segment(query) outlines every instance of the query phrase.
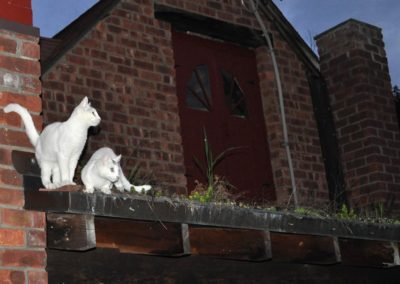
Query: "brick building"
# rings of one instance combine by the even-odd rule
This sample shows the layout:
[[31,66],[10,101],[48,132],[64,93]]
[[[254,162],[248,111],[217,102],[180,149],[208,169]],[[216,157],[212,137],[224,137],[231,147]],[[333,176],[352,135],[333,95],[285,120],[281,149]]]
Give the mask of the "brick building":
[[[208,135],[216,154],[231,146],[256,147],[265,156],[260,163],[267,178],[259,182],[260,190],[270,191],[281,203],[287,202],[291,187],[285,153],[282,144],[282,132],[274,76],[268,51],[260,34],[260,29],[253,15],[238,3],[197,2],[185,1],[177,3],[166,1],[157,1],[156,6],[150,1],[139,2],[131,1],[102,1],[50,40],[42,39],[42,70],[44,122],[49,122],[65,118],[74,105],[85,95],[89,96],[99,111],[103,121],[100,134],[90,139],[88,153],[102,145],[109,145],[144,168],[155,172],[155,180],[172,191],[183,192],[193,189],[193,182],[186,187],[193,156],[201,157],[203,126],[207,126]],[[266,9],[274,11],[272,17],[280,17],[277,26],[268,21],[282,74],[288,125],[297,186],[303,201],[309,203],[325,203],[329,198],[317,127],[314,117],[307,73],[316,72],[316,58],[304,43],[295,38],[288,43],[292,30],[282,32],[278,29],[291,28],[274,5],[267,5]],[[225,136],[234,137],[238,128],[249,129],[241,124],[245,119],[224,117],[225,108],[215,100],[215,107],[210,113],[211,118],[203,117],[204,110],[190,113],[188,118],[184,117],[186,100],[186,85],[191,73],[201,62],[188,62],[187,66],[178,67],[175,50],[183,44],[190,45],[181,50],[195,50],[191,43],[204,46],[203,50],[229,50],[234,55],[245,51],[249,62],[251,70],[258,75],[257,92],[254,106],[249,105],[251,125],[260,124],[254,131],[263,133],[259,146],[239,139],[218,144],[226,138],[217,135],[228,131],[228,126],[234,129]],[[248,168],[247,176],[256,171],[249,162],[235,172],[245,172]],[[195,54],[185,54],[186,58],[196,58],[202,52],[200,48]],[[207,125],[207,120],[222,121],[221,125]],[[242,162],[226,160],[220,164],[237,164]],[[242,89],[246,87],[243,79],[239,78]],[[219,44],[211,46],[213,36]],[[202,55],[204,63],[212,60]],[[210,74],[217,76],[213,70],[208,66]],[[251,184],[251,178],[245,181]],[[257,120],[252,116],[257,113]]]
[[[155,184],[172,192],[185,193],[193,189],[194,180],[201,177],[192,160],[193,156],[201,157],[203,132],[205,128],[215,154],[235,145],[242,147],[219,165],[218,174],[225,175],[244,192],[249,192],[248,200],[286,204],[291,200],[291,183],[286,155],[274,72],[269,51],[253,13],[241,5],[241,1],[102,0],[51,39],[41,38],[39,56],[39,31],[31,26],[30,0],[22,6],[3,7],[22,12],[14,18],[5,13],[0,23],[0,107],[15,101],[27,107],[33,115],[38,128],[53,121],[66,119],[73,108],[84,96],[88,96],[102,118],[101,129],[90,136],[84,159],[100,146],[109,146],[124,155],[127,171],[137,164],[145,174],[153,171]],[[282,84],[291,155],[300,205],[325,207],[329,204],[346,202],[355,207],[364,207],[377,203],[384,203],[387,210],[395,214],[400,202],[399,175],[399,131],[393,102],[384,45],[380,29],[355,20],[349,20],[316,37],[320,58],[316,57],[272,2],[262,1],[260,13],[270,33],[278,63]],[[0,205],[1,215],[0,230],[1,278],[17,283],[46,283],[45,214],[22,209],[24,199],[21,177],[14,170],[11,160],[12,150],[33,151],[17,117],[0,113]]]
[[[205,127],[215,154],[229,147],[239,146],[250,150],[232,155],[222,162],[217,171],[244,192],[250,192],[249,200],[276,201],[284,205],[290,197],[291,189],[287,158],[285,152],[276,83],[270,56],[255,16],[238,2],[220,2],[165,1],[150,2],[120,1],[101,1],[52,39],[41,39],[44,123],[64,119],[78,101],[86,94],[93,100],[103,119],[100,134],[89,139],[88,153],[103,145],[111,146],[128,160],[128,168],[138,163],[144,171],[152,171],[158,184],[174,192],[182,193],[193,190],[194,180],[202,177],[193,160],[193,156],[202,157],[202,134]],[[398,136],[390,90],[390,82],[380,29],[355,21],[348,21],[318,37],[321,59],[321,63],[272,3],[266,3],[259,9],[270,32],[282,78],[286,118],[296,186],[299,192],[300,203],[307,205],[350,202],[351,206],[363,206],[375,201],[384,202],[388,199],[398,203],[397,170],[399,165],[397,147]],[[230,70],[245,98],[234,111],[226,98],[227,79],[217,73],[225,69]],[[211,88],[193,97],[188,88],[200,87],[194,77],[204,64]],[[365,42],[350,32],[341,34],[346,39],[341,47],[336,41],[340,30],[358,30],[365,38]],[[245,73],[259,80],[253,82],[257,88],[250,89]],[[368,199],[365,195],[375,191],[379,198]],[[382,105],[382,109],[371,108],[375,99]],[[377,90],[371,91],[363,79],[367,79]],[[374,113],[374,121],[370,118],[360,123],[370,112]],[[356,106],[363,106],[362,110],[351,117]],[[242,71],[226,64],[234,60],[231,65],[242,66]],[[354,121],[356,129],[352,130],[348,119]],[[380,142],[388,145],[382,150]],[[343,98],[353,103],[352,108]],[[369,149],[373,148],[376,153],[372,155]],[[212,102],[207,106],[208,95]],[[363,158],[357,151],[366,153]],[[345,75],[347,68],[351,74]]]

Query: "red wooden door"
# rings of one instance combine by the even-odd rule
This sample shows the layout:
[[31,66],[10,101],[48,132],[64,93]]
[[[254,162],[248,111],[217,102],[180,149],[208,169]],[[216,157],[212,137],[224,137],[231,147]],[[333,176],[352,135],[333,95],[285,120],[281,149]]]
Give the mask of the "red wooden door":
[[231,147],[240,147],[228,155],[216,168],[216,174],[224,177],[242,193],[245,199],[259,202],[275,199],[270,161],[260,95],[258,87],[258,78],[254,52],[250,50],[233,45],[205,39],[176,32],[173,36],[173,41],[175,57],[179,106],[186,172],[189,191],[193,189],[195,179],[205,183],[205,177],[194,161],[194,157],[201,161],[205,161],[204,152],[203,129],[206,131],[214,156]]

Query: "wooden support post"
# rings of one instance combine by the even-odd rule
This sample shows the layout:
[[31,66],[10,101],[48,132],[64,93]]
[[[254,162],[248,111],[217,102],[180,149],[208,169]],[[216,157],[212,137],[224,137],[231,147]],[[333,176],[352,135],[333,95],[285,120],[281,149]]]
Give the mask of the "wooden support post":
[[271,259],[271,249],[269,237],[269,232],[264,231],[236,229],[218,228],[207,227],[189,226],[190,238],[191,254],[207,255],[222,258],[256,261],[262,261]]
[[274,261],[295,262],[303,263],[324,264],[332,264],[340,262],[340,252],[337,243],[337,239],[332,237],[308,235],[292,234],[276,233],[270,232],[271,237],[272,255]]
[[399,255],[399,244],[395,242],[375,241],[354,239],[350,239],[340,238],[339,243],[341,251],[342,259],[342,264],[353,265],[366,266],[387,267],[400,266]]
[[181,224],[182,241],[183,247],[183,251],[185,255],[190,255],[191,253],[190,239],[189,232],[189,228],[188,224]]
[[47,247],[55,249],[84,251],[96,247],[95,231],[94,224],[94,215],[65,214],[47,213]]

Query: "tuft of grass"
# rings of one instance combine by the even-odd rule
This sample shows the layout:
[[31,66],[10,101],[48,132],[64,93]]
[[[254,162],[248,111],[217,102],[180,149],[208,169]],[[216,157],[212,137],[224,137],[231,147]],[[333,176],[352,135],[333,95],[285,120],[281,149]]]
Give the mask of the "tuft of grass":
[[294,209],[294,213],[300,215],[315,217],[321,218],[322,216],[323,218],[323,214],[319,211],[315,209],[311,208],[302,207],[298,207]]
[[188,197],[190,201],[198,201],[202,203],[213,202],[227,202],[232,203],[233,200],[238,198],[238,196],[231,193],[233,186],[226,181],[225,179],[215,175],[213,181],[213,185],[205,185],[196,180],[195,183],[196,184],[195,188]]
[[348,208],[347,205],[343,204],[342,205],[338,213],[335,214],[335,217],[342,220],[356,220],[358,217],[354,210],[352,208]]

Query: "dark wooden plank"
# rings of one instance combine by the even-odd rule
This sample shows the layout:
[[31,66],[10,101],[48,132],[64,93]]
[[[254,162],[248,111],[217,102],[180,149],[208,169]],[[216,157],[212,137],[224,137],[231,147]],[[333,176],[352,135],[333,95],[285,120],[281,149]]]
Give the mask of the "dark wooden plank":
[[113,248],[117,249],[121,252],[125,253],[148,254],[153,255],[176,256],[181,256],[187,253],[184,249],[182,238],[182,231],[181,224],[177,224],[153,222],[146,222],[127,220],[123,220],[111,218],[104,218],[96,217],[95,219],[97,247],[102,248]]
[[300,234],[321,235],[374,240],[393,241],[399,242],[400,236],[400,226],[387,224],[375,224],[356,222],[344,222],[339,220],[316,218],[308,216],[298,216],[286,213],[270,212],[264,210],[217,204],[199,204],[188,201],[174,200],[167,198],[154,198],[145,196],[115,193],[107,195],[101,193],[87,194],[80,192],[32,192],[25,190],[26,204],[27,209],[51,212],[58,212],[92,214],[99,216],[121,218],[136,220],[158,221],[174,223],[183,223],[195,225],[261,230]]
[[56,189],[52,189],[40,188],[39,191],[44,192],[55,192],[53,191],[62,192],[83,192],[84,188],[84,186],[82,185],[67,185],[60,187]]
[[360,240],[339,238],[339,243],[341,252],[342,262],[344,264],[364,266],[391,267],[400,265],[398,255],[398,244],[393,242],[374,241],[366,240]]
[[94,222],[94,215],[63,214],[49,213],[46,215],[47,223],[47,247],[52,248],[66,250],[77,250],[82,251],[94,248],[96,244]]
[[[54,191],[49,194],[45,192],[39,192],[39,189],[43,187],[40,177],[35,176],[23,175],[24,194],[25,200],[24,209],[31,210],[36,210],[48,212],[63,212],[67,213],[69,208],[69,200],[68,195],[64,192]],[[78,212],[76,213],[87,214],[91,212]],[[44,208],[48,208],[48,210],[44,210]],[[50,209],[53,208],[53,210]]]
[[282,284],[305,283],[310,284],[331,283],[335,284],[344,283],[373,283],[398,284],[400,277],[400,268],[384,269],[364,267],[337,265],[319,265],[277,262],[273,261],[261,262],[234,261],[230,260],[197,255],[179,258],[162,257],[132,254],[121,254],[117,250],[107,249],[97,249],[85,252],[75,252],[52,250],[47,250],[47,265],[46,270],[49,276],[49,283],[82,283],[89,284],[108,283],[117,284],[140,283],[179,283],[183,284],[212,283],[228,283],[232,284],[253,283],[278,283]]
[[23,175],[38,176],[40,177],[41,172],[39,167],[36,161],[35,155],[34,153],[15,150],[13,150],[12,153],[12,160],[14,167],[17,171],[18,173]]
[[[261,31],[252,29],[245,26],[236,25],[228,22],[222,21],[209,17],[198,14],[191,13],[187,11],[160,4],[155,4],[155,17],[158,19],[169,22],[175,30],[183,32],[189,31],[195,33],[205,35],[209,37],[218,39],[234,43],[248,47],[258,47],[265,44]],[[270,35],[271,39],[272,35]]]
[[313,107],[314,115],[317,124],[323,158],[326,174],[328,184],[329,198],[334,208],[339,209],[342,204],[347,204],[345,189],[345,182],[342,163],[340,157],[340,153],[333,116],[331,109],[327,87],[320,75],[317,76],[310,73],[308,79]]
[[340,252],[337,245],[337,239],[333,238],[334,237],[309,235],[291,234],[278,233],[270,232],[271,239],[272,255],[273,261],[297,262],[302,263],[325,264],[334,264],[340,262]]
[[262,261],[271,259],[271,252],[269,240],[269,232],[264,231],[218,228],[206,227],[190,226],[189,230],[191,253],[193,254],[206,255],[216,257],[241,260]]
[[183,249],[183,253],[186,255],[192,254],[191,253],[190,239],[189,232],[189,228],[188,224],[181,224],[181,232]]

